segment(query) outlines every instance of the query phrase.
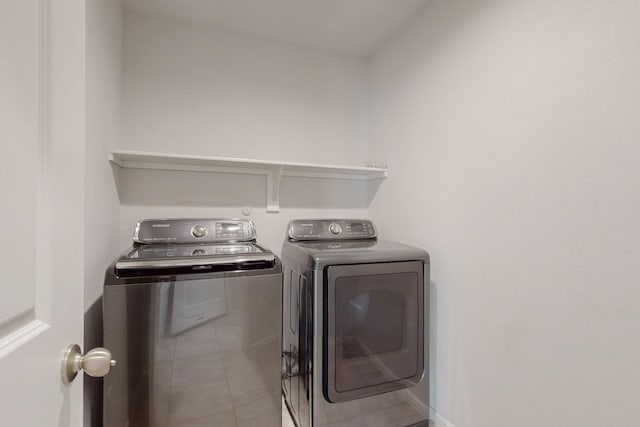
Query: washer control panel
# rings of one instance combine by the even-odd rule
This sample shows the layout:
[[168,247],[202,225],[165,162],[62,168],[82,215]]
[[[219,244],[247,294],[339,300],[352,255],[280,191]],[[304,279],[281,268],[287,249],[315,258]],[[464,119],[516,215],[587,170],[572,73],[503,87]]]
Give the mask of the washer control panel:
[[288,238],[295,241],[314,240],[350,240],[375,239],[377,235],[375,228],[371,221],[367,220],[331,219],[313,219],[309,220],[294,220],[289,223],[288,230]]
[[337,235],[338,235],[342,232],[342,228],[339,223],[333,223],[329,225],[329,230],[332,234]]
[[197,219],[146,219],[138,222],[134,231],[133,240],[137,243],[147,244],[170,243],[176,244],[185,243],[196,243],[238,242],[255,241],[256,233],[252,221],[240,219],[221,219],[199,218]]

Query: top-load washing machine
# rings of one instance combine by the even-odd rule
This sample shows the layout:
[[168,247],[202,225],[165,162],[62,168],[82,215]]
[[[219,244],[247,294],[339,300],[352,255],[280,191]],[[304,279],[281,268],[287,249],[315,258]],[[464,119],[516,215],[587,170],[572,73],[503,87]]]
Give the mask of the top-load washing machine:
[[160,219],[140,221],[136,226],[133,245],[107,269],[104,290],[104,344],[118,363],[104,379],[104,427],[249,426],[281,427],[281,394],[280,371],[282,278],[281,261],[272,252],[256,243],[256,234],[252,221],[232,219]]
[[281,254],[284,272],[283,295],[283,319],[282,386],[286,405],[296,424],[301,427],[315,427],[339,425],[360,426],[426,426],[428,422],[428,359],[429,255],[423,250],[400,244],[377,240],[376,229],[369,220],[295,220],[290,223]]

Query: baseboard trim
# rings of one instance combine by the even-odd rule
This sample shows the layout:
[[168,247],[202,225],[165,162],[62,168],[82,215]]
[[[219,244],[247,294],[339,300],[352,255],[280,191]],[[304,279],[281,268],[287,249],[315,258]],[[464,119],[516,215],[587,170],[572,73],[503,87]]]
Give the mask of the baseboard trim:
[[412,393],[407,389],[400,391],[403,397],[410,405],[414,409],[420,414],[426,418],[430,417],[430,408],[423,402],[419,399]]
[[438,414],[436,410],[430,407],[420,400],[414,394],[407,390],[403,390],[402,393],[405,399],[412,407],[426,418],[428,418],[434,425],[434,427],[455,427],[455,425],[444,417],[442,415]]
[[455,427],[453,423],[452,423],[444,417],[437,413],[433,408],[429,408],[429,418],[434,425],[434,427]]

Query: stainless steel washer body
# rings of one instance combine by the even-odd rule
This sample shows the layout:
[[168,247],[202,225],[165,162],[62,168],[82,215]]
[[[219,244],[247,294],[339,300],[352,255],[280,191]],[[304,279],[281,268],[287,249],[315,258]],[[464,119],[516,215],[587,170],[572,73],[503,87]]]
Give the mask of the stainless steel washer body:
[[426,426],[428,421],[428,359],[429,255],[423,250],[391,242],[377,241],[374,225],[365,220],[299,220],[291,223],[282,251],[284,273],[283,292],[283,392],[287,408],[299,427],[350,426]]
[[165,427],[181,425],[202,425],[213,426],[241,425],[281,426],[280,372],[282,273],[280,260],[271,252],[255,243],[255,231],[250,221],[238,220],[187,219],[183,220],[146,220],[138,224],[134,238],[137,242],[107,269],[104,290],[104,344],[119,363],[104,380],[104,427]]

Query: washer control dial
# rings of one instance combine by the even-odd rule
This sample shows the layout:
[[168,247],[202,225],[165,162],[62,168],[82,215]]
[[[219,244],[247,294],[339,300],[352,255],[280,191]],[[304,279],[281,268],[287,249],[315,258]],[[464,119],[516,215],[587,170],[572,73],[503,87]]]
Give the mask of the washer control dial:
[[208,231],[206,227],[198,224],[199,225],[194,225],[191,230],[191,233],[194,237],[199,238],[206,236]]
[[337,223],[331,223],[329,226],[329,230],[332,234],[336,235],[340,234],[342,230],[341,226]]

